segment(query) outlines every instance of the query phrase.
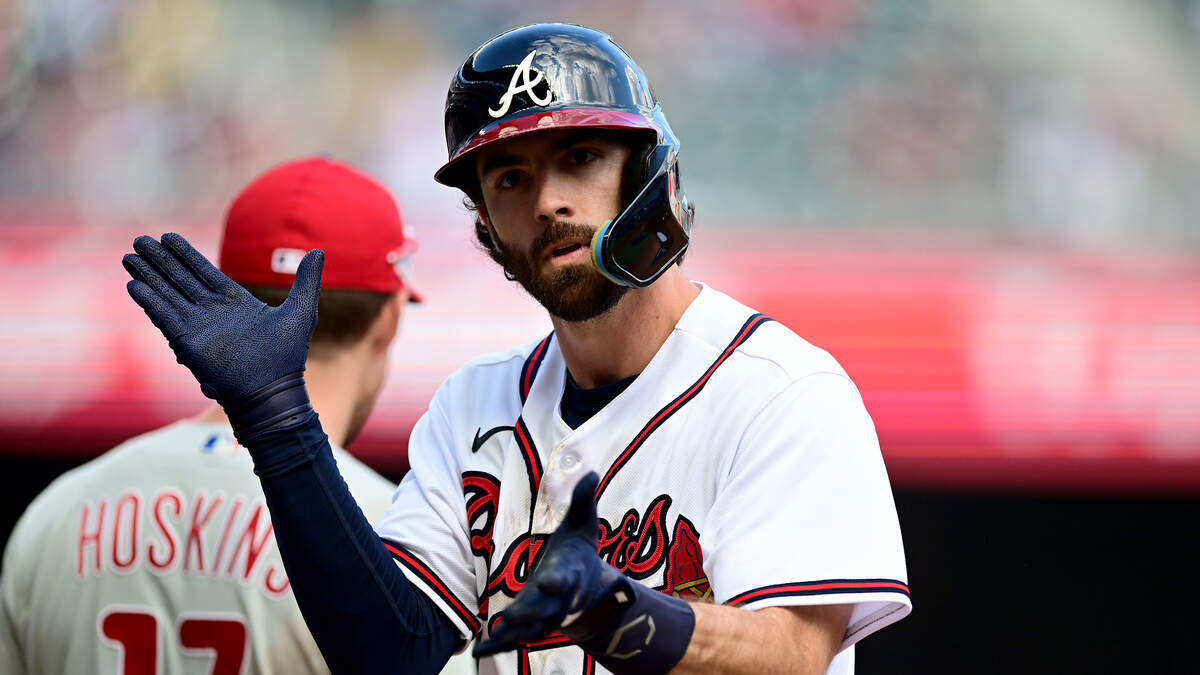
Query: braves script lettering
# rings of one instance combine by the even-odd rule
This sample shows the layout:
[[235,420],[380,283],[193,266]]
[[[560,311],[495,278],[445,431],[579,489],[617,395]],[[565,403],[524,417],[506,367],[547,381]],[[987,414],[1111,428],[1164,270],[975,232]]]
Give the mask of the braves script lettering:
[[604,520],[600,519],[599,555],[619,571],[634,579],[647,578],[661,566],[667,543],[666,513],[671,503],[670,496],[660,495],[651,502],[643,519],[636,509],[628,510],[616,527],[612,527]]
[[499,496],[499,483],[494,477],[482,472],[465,472],[463,476],[463,486],[467,510],[467,521],[470,527],[470,543],[472,551],[475,555],[482,557],[489,566],[495,549],[492,534]]
[[[711,601],[712,595],[703,566],[703,553],[699,545],[699,536],[691,521],[681,515],[676,517],[674,528],[667,527],[667,517],[672,501],[668,495],[659,495],[643,510],[629,509],[615,526],[600,518],[598,549],[600,557],[631,578],[641,580],[662,573],[661,581],[654,589],[680,598]],[[523,587],[530,573],[536,566],[549,534],[519,535],[493,565],[492,524],[499,492],[499,482],[486,474],[471,472],[464,475],[464,490],[467,497],[468,521],[471,525],[472,551],[487,563],[490,572],[484,592],[479,599],[481,613],[486,615],[490,597],[499,593],[512,599]]]

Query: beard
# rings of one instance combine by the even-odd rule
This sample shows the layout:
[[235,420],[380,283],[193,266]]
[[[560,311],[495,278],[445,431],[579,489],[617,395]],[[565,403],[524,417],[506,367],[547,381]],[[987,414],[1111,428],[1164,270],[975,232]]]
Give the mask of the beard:
[[495,238],[495,242],[504,266],[524,289],[553,316],[569,322],[581,322],[595,318],[611,310],[630,288],[613,283],[589,262],[542,272],[541,253],[548,244],[565,237],[585,237],[590,241],[595,229],[582,224],[555,222],[548,226],[530,245],[526,252],[517,251]]

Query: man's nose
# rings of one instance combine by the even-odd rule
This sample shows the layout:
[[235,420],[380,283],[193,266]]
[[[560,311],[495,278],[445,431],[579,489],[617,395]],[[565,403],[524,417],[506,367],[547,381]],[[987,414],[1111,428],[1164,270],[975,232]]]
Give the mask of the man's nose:
[[569,188],[562,179],[551,174],[546,176],[541,180],[536,205],[536,218],[539,223],[544,225],[556,221],[571,220],[574,215],[573,198]]

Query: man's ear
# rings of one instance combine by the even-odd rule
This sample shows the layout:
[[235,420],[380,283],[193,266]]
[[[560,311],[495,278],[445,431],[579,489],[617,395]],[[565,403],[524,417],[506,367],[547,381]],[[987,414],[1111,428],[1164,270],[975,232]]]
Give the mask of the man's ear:
[[484,226],[490,239],[492,248],[499,249],[499,245],[500,240],[488,216],[487,211],[481,200],[476,207],[477,213],[479,220]]
[[490,233],[494,236],[494,231],[489,218],[486,207],[481,198],[475,205],[476,211],[480,219],[488,229]]
[[367,331],[366,336],[369,348],[375,353],[384,352],[388,349],[398,334],[400,321],[405,306],[410,296],[409,290],[403,288],[391,296],[389,300],[385,303]]

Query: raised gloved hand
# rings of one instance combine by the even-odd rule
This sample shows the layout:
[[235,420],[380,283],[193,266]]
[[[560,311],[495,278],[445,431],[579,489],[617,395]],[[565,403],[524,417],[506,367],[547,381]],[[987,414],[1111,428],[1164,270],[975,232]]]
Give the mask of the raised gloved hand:
[[544,553],[511,604],[501,614],[501,620],[488,638],[477,643],[472,652],[477,658],[512,650],[559,630],[599,660],[601,664],[613,672],[666,673],[683,657],[694,627],[694,614],[685,601],[657,592],[629,579],[599,557],[597,552],[598,522],[594,497],[600,476],[591,471],[576,484],[566,517],[544,545]]
[[167,233],[160,242],[148,236],[137,237],[133,245],[136,254],[125,254],[122,263],[133,279],[126,285],[129,292],[167,339],[179,362],[189,368],[200,384],[202,393],[221,404],[242,444],[258,434],[295,423],[312,410],[304,385],[303,374],[311,336],[315,326],[324,254],[319,250],[310,251],[301,261],[288,299],[279,307],[267,306],[221,272],[178,234]]

